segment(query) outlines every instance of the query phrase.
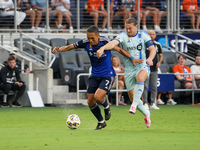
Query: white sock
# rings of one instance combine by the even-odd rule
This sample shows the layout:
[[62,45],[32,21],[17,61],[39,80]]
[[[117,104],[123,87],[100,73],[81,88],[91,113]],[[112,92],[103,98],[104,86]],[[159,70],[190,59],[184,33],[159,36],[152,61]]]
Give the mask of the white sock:
[[5,104],[7,101],[7,94],[4,94],[3,101]]

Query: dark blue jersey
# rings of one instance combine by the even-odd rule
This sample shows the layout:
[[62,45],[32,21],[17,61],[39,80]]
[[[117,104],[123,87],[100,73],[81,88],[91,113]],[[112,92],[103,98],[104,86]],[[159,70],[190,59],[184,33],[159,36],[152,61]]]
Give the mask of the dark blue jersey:
[[83,39],[73,44],[75,48],[85,48],[89,56],[91,62],[92,68],[92,72],[90,73],[94,76],[101,77],[109,77],[114,76],[116,75],[114,70],[112,66],[111,59],[111,51],[109,50],[105,50],[103,54],[99,59],[97,56],[97,50],[101,47],[108,43],[109,41],[109,39],[105,37],[100,37],[99,42],[97,45],[90,45],[89,41],[87,39]]

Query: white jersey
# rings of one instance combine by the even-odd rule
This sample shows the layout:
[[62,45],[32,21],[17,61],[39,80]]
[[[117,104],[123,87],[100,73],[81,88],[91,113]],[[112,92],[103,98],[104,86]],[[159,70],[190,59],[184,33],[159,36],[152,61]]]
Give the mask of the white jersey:
[[127,90],[128,91],[129,91],[135,87],[137,80],[136,82],[136,77],[138,73],[142,70],[146,70],[149,76],[149,71],[150,71],[149,67],[146,63],[146,48],[153,45],[153,43],[151,40],[150,36],[145,32],[141,31],[137,31],[136,35],[131,37],[128,36],[126,32],[123,32],[118,35],[115,39],[115,40],[119,41],[121,48],[125,49],[129,54],[135,58],[133,59],[143,59],[143,63],[139,64],[139,63],[136,64],[136,68],[132,63],[132,61],[128,58],[124,57],[125,69],[125,79]]
[[[115,40],[119,41],[121,48],[125,49],[128,52],[136,59],[143,59],[143,63],[142,64],[138,64],[138,67],[142,65],[146,65],[146,48],[152,45],[154,45],[153,44],[149,35],[145,32],[141,31],[137,31],[137,34],[135,36],[129,37],[128,36],[126,32],[123,32],[116,37]],[[135,69],[134,65],[133,65],[131,60],[126,57],[124,57],[124,60],[126,68],[125,69],[130,67],[131,69]]]

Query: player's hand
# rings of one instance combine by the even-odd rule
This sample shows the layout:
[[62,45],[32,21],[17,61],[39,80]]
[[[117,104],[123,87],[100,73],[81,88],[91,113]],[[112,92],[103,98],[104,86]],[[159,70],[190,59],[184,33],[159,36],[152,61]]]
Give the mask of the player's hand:
[[159,68],[161,64],[159,61],[156,65],[157,68]]
[[132,62],[135,67],[136,67],[136,63],[142,63],[143,61],[143,59],[133,59]]
[[153,64],[153,61],[152,60],[148,58],[146,61],[146,63],[150,66],[154,65]]
[[59,51],[59,47],[55,47],[52,51],[52,53],[57,53]]
[[97,57],[99,58],[103,55],[104,51],[103,47],[102,49],[101,47],[98,51],[97,49]]

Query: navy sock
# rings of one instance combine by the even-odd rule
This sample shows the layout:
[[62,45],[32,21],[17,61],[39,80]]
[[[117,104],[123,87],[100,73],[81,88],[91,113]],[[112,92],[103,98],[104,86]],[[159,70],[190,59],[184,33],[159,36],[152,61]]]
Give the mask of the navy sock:
[[107,108],[109,106],[107,102],[107,99],[105,97],[104,100],[102,104],[101,105],[105,108]]
[[102,114],[101,116],[101,111],[98,105],[97,104],[97,103],[92,107],[90,109],[93,114],[97,119],[98,121],[102,121],[103,119]]

